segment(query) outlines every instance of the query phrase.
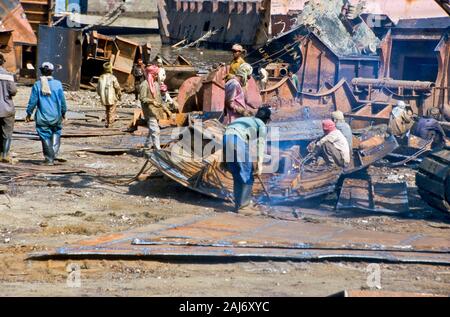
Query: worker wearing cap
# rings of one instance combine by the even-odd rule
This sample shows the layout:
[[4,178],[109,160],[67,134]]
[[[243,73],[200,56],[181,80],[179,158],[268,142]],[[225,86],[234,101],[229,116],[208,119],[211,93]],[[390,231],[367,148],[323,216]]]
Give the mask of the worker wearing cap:
[[235,120],[241,117],[245,117],[252,116],[253,112],[250,106],[246,101],[245,90],[247,83],[251,76],[253,69],[249,64],[245,63],[240,66],[235,75],[235,76],[225,83],[225,106],[224,111],[225,117],[224,124],[230,124]]
[[325,134],[318,142],[312,143],[308,146],[308,150],[323,158],[326,163],[331,166],[337,165],[342,168],[347,167],[350,163],[350,150],[349,145],[345,137],[336,127],[335,123],[331,119],[327,119],[322,122],[322,126],[324,134]]
[[[252,189],[254,181],[254,171],[253,162],[256,162],[256,175],[262,175],[263,163],[267,133],[267,129],[266,124],[271,120],[271,111],[269,107],[260,107],[255,116],[242,118],[237,119],[227,127],[223,137],[223,145],[224,153],[223,157],[226,168],[233,176],[233,188],[235,207],[236,212],[250,204]],[[256,151],[251,147],[256,145]]]
[[233,60],[231,61],[229,71],[225,78],[225,82],[226,81],[230,80],[233,76],[235,76],[239,68],[242,64],[246,63],[242,56],[243,55],[245,51],[243,47],[242,46],[238,44],[234,44],[232,47]]
[[35,119],[37,132],[41,140],[46,164],[53,165],[55,160],[64,161],[64,159],[58,157],[60,146],[60,141],[62,129],[62,125],[67,109],[62,83],[52,77],[54,66],[50,62],[45,62],[40,66],[40,71],[42,75],[38,81],[33,85],[26,112],[27,112],[26,122],[30,122],[34,110],[36,109]]
[[117,79],[113,74],[113,69],[111,63],[108,62],[103,65],[104,73],[100,76],[97,87],[97,92],[100,97],[101,102],[105,108],[105,127],[107,128],[111,126],[114,122],[116,118],[116,111],[117,103],[121,98],[121,88],[119,83]]
[[14,76],[3,68],[6,61],[3,55],[0,53],[0,124],[1,132],[0,136],[1,138],[0,142],[1,152],[1,161],[5,163],[13,163],[13,162],[9,155],[15,119],[15,108],[12,97],[17,94],[17,88],[14,81]]
[[343,112],[342,112],[338,110],[331,113],[333,122],[334,121],[335,124],[337,129],[344,135],[349,145],[350,151],[350,153],[352,153],[353,145],[353,137],[352,130],[350,126],[345,120]]
[[389,124],[389,129],[392,134],[397,137],[402,137],[406,135],[410,130],[414,123],[414,115],[412,110],[410,106],[403,101],[398,101],[396,107],[394,107],[390,115]]
[[158,151],[160,148],[160,129],[158,121],[164,117],[164,113],[166,109],[163,104],[160,91],[160,86],[158,82],[159,67],[155,65],[150,65],[146,67],[146,74],[147,80],[142,83],[140,87],[140,99],[144,116],[149,129],[149,133],[145,143],[145,147],[150,148],[155,147]]

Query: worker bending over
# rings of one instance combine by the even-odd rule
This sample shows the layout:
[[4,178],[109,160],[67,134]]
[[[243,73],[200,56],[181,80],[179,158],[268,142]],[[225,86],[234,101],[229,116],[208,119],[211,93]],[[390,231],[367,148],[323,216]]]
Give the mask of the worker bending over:
[[[251,204],[251,197],[254,180],[253,174],[254,170],[253,163],[256,162],[256,174],[261,176],[262,172],[267,133],[267,124],[270,120],[271,116],[271,111],[269,107],[260,107],[254,117],[247,117],[237,119],[227,127],[223,137],[224,160],[226,168],[233,176],[233,188],[235,207],[235,212]],[[255,155],[255,144],[256,146],[256,158]]]
[[392,134],[397,137],[401,138],[405,136],[410,130],[414,123],[414,115],[411,107],[402,101],[398,101],[397,106],[393,108],[393,109],[390,115],[389,124],[389,129]]
[[412,134],[426,140],[432,140],[432,148],[439,149],[445,146],[445,133],[439,122],[441,118],[441,114],[439,108],[430,108],[427,112],[427,116],[419,118],[418,122],[413,126],[412,130]]

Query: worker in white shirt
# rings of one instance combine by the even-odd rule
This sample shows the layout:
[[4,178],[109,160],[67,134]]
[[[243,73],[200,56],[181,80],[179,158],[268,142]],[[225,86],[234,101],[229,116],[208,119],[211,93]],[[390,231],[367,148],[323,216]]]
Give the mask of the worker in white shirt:
[[325,134],[319,141],[311,143],[308,147],[308,151],[315,153],[316,156],[322,157],[327,164],[332,166],[336,165],[339,167],[343,168],[347,167],[350,163],[350,148],[347,140],[343,134],[336,127],[335,123],[332,120],[328,119],[322,122],[322,127]]

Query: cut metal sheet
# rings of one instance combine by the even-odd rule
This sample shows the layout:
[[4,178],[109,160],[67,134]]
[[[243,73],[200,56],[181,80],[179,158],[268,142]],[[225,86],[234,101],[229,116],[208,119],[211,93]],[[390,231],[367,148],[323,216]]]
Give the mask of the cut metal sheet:
[[375,260],[391,262],[445,264],[450,264],[450,242],[447,237],[432,236],[419,234],[403,234],[357,230],[348,227],[277,220],[264,218],[251,218],[229,213],[214,215],[191,217],[168,221],[122,233],[113,234],[79,242],[78,244],[61,247],[51,251],[31,254],[32,258],[67,256],[106,257],[122,256],[127,257],[152,257],[211,258],[215,257],[312,260],[349,259],[373,261]]
[[40,65],[47,60],[55,65],[55,71],[53,75],[56,79],[60,80],[67,90],[77,91],[80,87],[82,55],[82,32],[68,28],[56,27],[51,27],[40,25],[39,28],[39,37],[41,40],[38,44],[38,65]]
[[397,183],[391,183],[387,184],[373,182],[371,179],[367,180],[355,179],[345,179],[337,204],[337,210],[348,209],[357,209],[375,212],[392,213],[398,213],[409,212],[409,205],[408,200],[407,185],[405,182]]
[[[61,137],[64,138],[99,137],[104,136],[125,135],[126,133],[119,129],[104,128],[96,127],[97,128],[77,127],[74,126],[70,127],[63,127],[63,129]],[[33,137],[38,136],[33,126],[31,126],[28,128],[21,127],[20,129],[15,129],[14,134],[21,135],[28,135]]]
[[425,293],[421,293],[397,291],[370,290],[346,290],[332,295],[329,297],[447,297],[440,295]]

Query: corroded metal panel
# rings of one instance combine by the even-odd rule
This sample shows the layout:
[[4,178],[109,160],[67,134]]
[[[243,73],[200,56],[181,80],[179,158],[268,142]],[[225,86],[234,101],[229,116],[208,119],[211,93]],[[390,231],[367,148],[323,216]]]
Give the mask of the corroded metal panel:
[[287,221],[264,218],[245,217],[235,214],[220,214],[194,217],[168,221],[126,232],[106,235],[41,253],[33,253],[32,258],[66,256],[99,257],[137,257],[150,258],[154,257],[179,258],[250,258],[292,260],[357,260],[411,263],[450,264],[450,246],[447,237],[435,236],[413,233],[404,234],[362,230],[357,230],[350,227],[308,223],[299,221]]

